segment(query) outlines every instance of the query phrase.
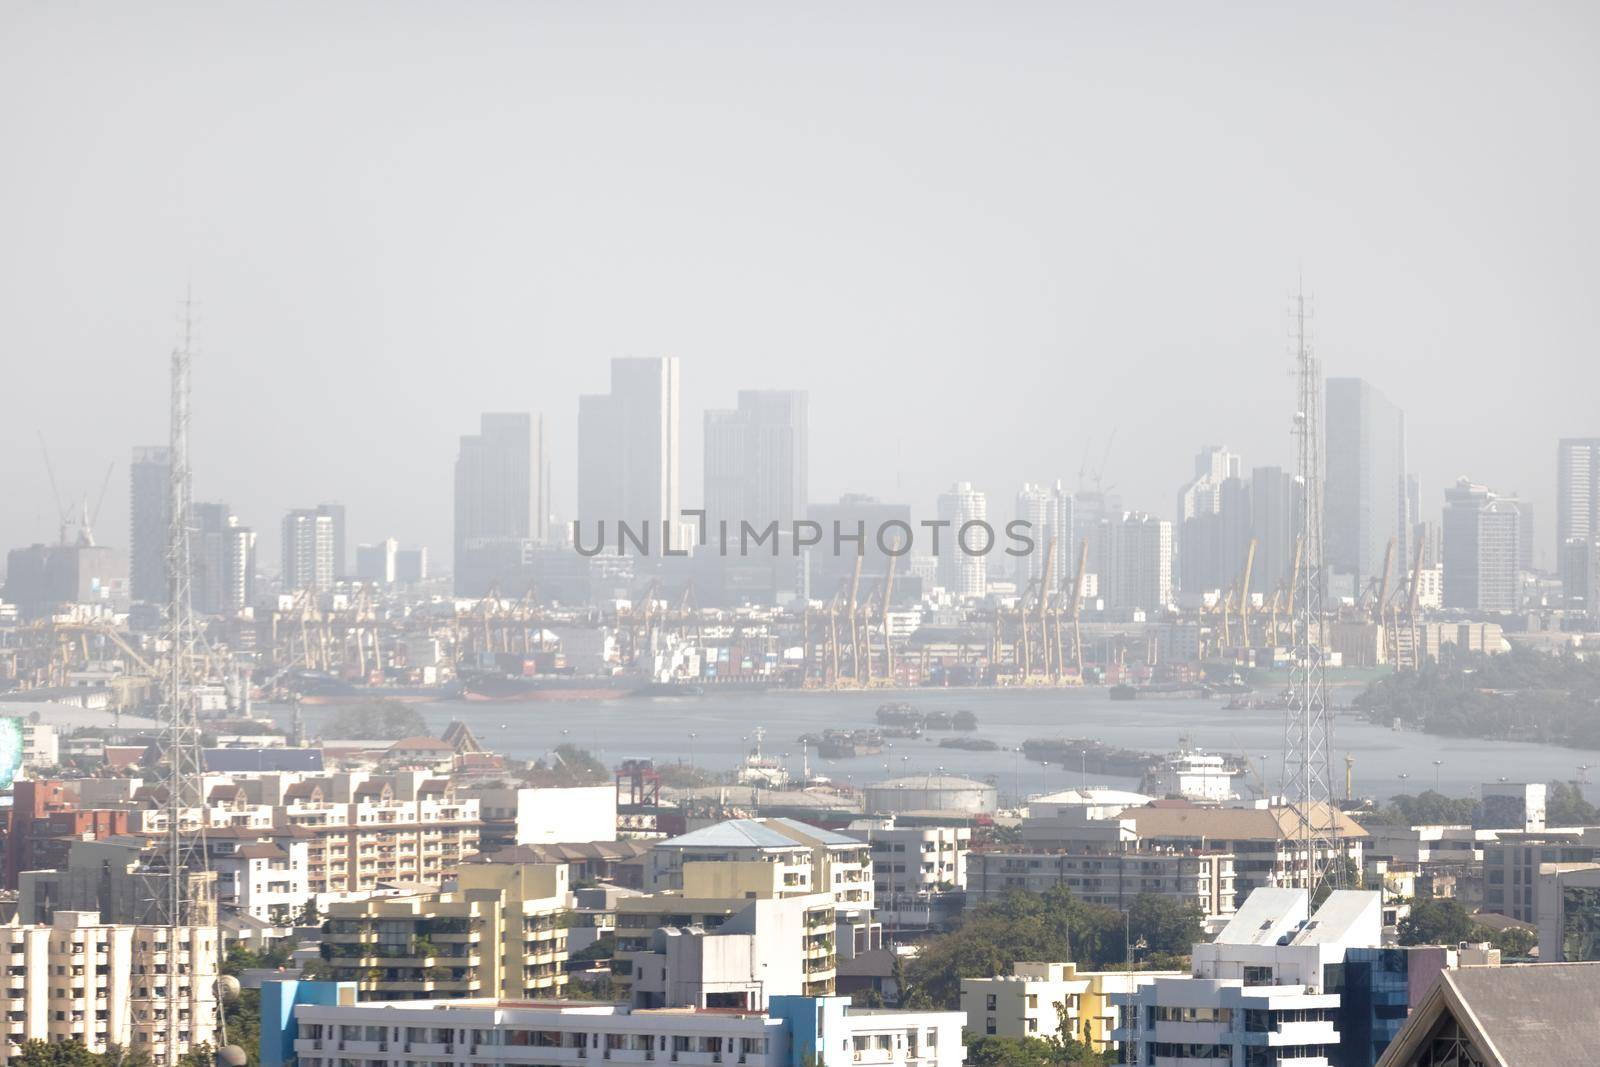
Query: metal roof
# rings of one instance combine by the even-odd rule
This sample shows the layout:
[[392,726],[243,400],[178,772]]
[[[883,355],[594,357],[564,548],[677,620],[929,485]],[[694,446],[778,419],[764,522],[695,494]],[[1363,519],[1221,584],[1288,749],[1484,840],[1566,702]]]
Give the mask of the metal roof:
[[734,819],[703,828],[663,842],[657,848],[740,848],[797,849],[805,846],[780,832],[765,825],[760,819]]

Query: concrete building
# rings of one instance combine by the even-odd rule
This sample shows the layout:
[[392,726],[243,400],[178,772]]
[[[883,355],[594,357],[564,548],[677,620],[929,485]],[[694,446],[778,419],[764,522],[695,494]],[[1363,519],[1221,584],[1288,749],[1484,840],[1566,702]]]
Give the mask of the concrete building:
[[1173,535],[1171,522],[1141,513],[1126,513],[1114,528],[1115,552],[1108,583],[1102,586],[1107,607],[1127,611],[1159,612],[1173,602]]
[[1403,413],[1368,382],[1355,378],[1330,378],[1326,380],[1324,519],[1326,564],[1339,582],[1332,591],[1336,595],[1357,595],[1380,572],[1390,539],[1397,541],[1396,560],[1410,560],[1408,548],[1411,519],[1407,502],[1406,438]]
[[1159,978],[1113,1000],[1128,1010],[1113,1036],[1131,1047],[1129,1061],[1154,1067],[1174,1067],[1200,1060],[1245,1064],[1293,1063],[1302,1067],[1327,1067],[1334,1062],[1342,1038],[1336,1024],[1340,1005],[1340,993],[1327,984],[1351,948],[1379,948],[1382,934],[1379,893],[1335,890],[1312,914],[1305,889],[1263,889],[1252,894],[1214,942],[1194,945],[1191,976]]
[[[807,518],[822,529],[822,542],[806,550],[807,578],[811,597],[825,600],[846,587],[855,566],[858,551],[854,542],[847,542],[836,551],[833,541],[833,530],[838,529],[846,536],[854,536],[858,530],[863,532],[859,548],[863,576],[885,574],[888,558],[878,543],[875,532],[886,527],[891,534],[903,528],[912,528],[910,509],[907,505],[887,503],[863,494],[845,494],[835,503],[811,503],[807,510]],[[894,601],[899,604],[914,600],[924,592],[923,583],[915,578],[908,582],[902,577],[910,567],[913,557],[900,558],[901,567],[896,577]],[[947,540],[941,537],[941,548]]]
[[49,925],[0,924],[0,952],[4,952],[7,975],[0,986],[0,1018],[5,1019],[5,1038],[0,1043],[0,1065],[12,1060],[26,1041],[77,1042],[98,1055],[116,1046],[163,1063],[170,1051],[179,1056],[202,1044],[217,1044],[215,991],[219,961],[218,932],[214,926],[170,927],[103,923],[95,912],[60,911]]
[[297,509],[289,512],[283,520],[281,546],[282,553],[281,588],[286,591],[318,591],[332,588],[336,580],[335,563],[335,530],[334,517],[317,509]]
[[1015,962],[1010,975],[987,978],[962,978],[959,1004],[972,1034],[1016,1039],[1067,1036],[1084,1043],[1097,1052],[1115,1051],[1121,1044],[1113,1037],[1119,1013],[1112,997],[1125,996],[1161,977],[1177,977],[1181,972],[1148,971],[1080,972],[1074,963]]
[[1519,562],[1520,513],[1515,504],[1464,478],[1447,491],[1442,523],[1443,549],[1443,608],[1475,612],[1514,612],[1520,607]]
[[162,603],[168,598],[166,560],[168,529],[171,511],[170,450],[162,445],[134,448],[130,465],[130,532],[128,545],[129,595],[135,601]]
[[[1555,545],[1559,562],[1568,559],[1566,546],[1573,542],[1592,546],[1600,537],[1600,437],[1564,438],[1558,442],[1557,470],[1557,513]],[[1576,578],[1563,567],[1561,575],[1564,585]]]
[[1600,1013],[1593,1009],[1600,996],[1600,964],[1554,966],[1542,963],[1496,967],[1470,966],[1442,972],[1378,1060],[1378,1067],[1518,1067],[1522,1065],[1584,1062],[1593,1058],[1592,1050],[1600,1046]]
[[[1051,585],[1059,588],[1071,582],[1076,571],[1079,552],[1077,543],[1073,540],[1075,524],[1074,499],[1059,480],[1052,486],[1025,483],[1018,492],[1015,507],[1015,519],[1029,523],[1030,535],[1035,543],[1034,551],[1017,559],[1017,589],[1024,590],[1028,582],[1042,580],[1046,559],[1050,558]],[[1052,543],[1054,547],[1053,557],[1049,551]]]
[[615,549],[615,524],[622,520],[637,528],[648,521],[652,532],[652,554],[659,555],[662,523],[673,525],[674,548],[688,547],[678,528],[680,521],[680,394],[678,357],[612,359],[609,393],[579,397],[578,458],[578,519],[590,540],[596,536],[602,520]]
[[975,489],[970,482],[958,482],[938,497],[937,512],[939,520],[949,525],[943,529],[938,552],[940,585],[956,599],[982,598],[986,593],[988,580],[986,553],[994,548],[989,535],[983,531],[988,519],[986,494]]
[[566,929],[561,920],[568,897],[567,866],[559,864],[494,864],[465,865],[451,891],[385,897],[330,905],[322,951],[337,980],[355,983],[364,1000],[428,1000],[441,996],[516,999],[559,997],[566,984]]
[[837,967],[835,898],[824,889],[798,892],[795,869],[785,864],[756,861],[690,861],[678,873],[683,887],[616,901],[616,978],[626,986],[635,1007],[731,1008],[760,1011],[772,996],[789,994],[824,995],[833,993]]
[[[457,576],[456,589],[458,595],[476,595],[479,591],[462,589],[460,577],[468,543],[504,540],[517,541],[532,539],[533,500],[543,493],[534,489],[536,473],[544,470],[533,455],[534,417],[527,413],[485,413],[480,416],[480,433],[460,437],[454,477],[454,568]],[[542,441],[542,416],[539,420]]]
[[[1224,854],[1231,856],[1236,903],[1256,888],[1289,886],[1296,873],[1300,859],[1295,836],[1301,820],[1293,807],[1251,803],[1221,807],[1169,801],[1126,809],[1111,819],[1093,819],[1076,812],[1024,818],[1021,830],[1023,848],[1034,852],[1064,852],[1080,863],[1118,854],[1130,854],[1141,861],[1151,854],[1170,853],[1183,855]],[[1319,864],[1327,865],[1343,858],[1360,867],[1367,832],[1341,811],[1319,809],[1312,815],[1319,825],[1326,823],[1336,826],[1338,845],[1318,855]],[[977,857],[969,867],[969,886],[975,884]]]
[[969,858],[967,896],[972,903],[997,900],[1014,891],[1037,894],[1062,886],[1084,902],[1127,910],[1140,895],[1151,894],[1198,908],[1208,917],[1228,915],[1234,911],[1238,888],[1234,855],[1224,851],[1211,850],[1099,852],[1044,851],[1024,845],[973,853]]
[[860,840],[786,818],[729,820],[657,843],[651,851],[646,888],[653,892],[684,888],[683,871],[691,863],[758,864],[774,868],[780,895],[805,895],[817,892],[832,893],[841,912],[870,912],[874,906],[873,864],[870,847]]
[[1225,588],[1241,574],[1248,543],[1250,518],[1248,488],[1241,478],[1241,458],[1221,446],[1207,446],[1195,457],[1195,477],[1178,494],[1175,522],[1177,562],[1174,568],[1179,587],[1190,594]]
[[[268,1046],[291,1046],[299,1067],[346,1067],[353,1063],[387,1063],[393,1049],[402,1049],[407,1067],[452,1067],[466,1055],[516,1067],[600,1061],[626,1063],[661,1061],[701,1067],[724,1063],[755,1067],[844,1067],[868,1063],[882,1067],[957,1067],[965,1061],[959,1012],[908,1012],[854,1009],[844,997],[774,996],[766,1011],[648,1009],[610,1004],[422,1000],[380,1005],[299,1005],[283,1018],[274,1035],[263,1018],[263,1067],[285,1067],[285,1059],[267,1055]],[[278,1004],[279,997],[263,993],[264,999]]]
[[1539,829],[1535,830],[1500,830],[1481,842],[1483,889],[1482,909],[1525,923],[1539,923],[1543,870],[1553,865],[1567,870],[1579,865],[1600,862],[1600,829]]
[[254,596],[256,534],[248,527],[242,526],[226,504],[213,502],[192,504],[191,553],[193,569],[191,592],[195,610],[208,615],[235,615],[253,604]]
[[428,551],[425,546],[411,549],[398,549],[395,555],[395,581],[404,584],[411,584],[423,581],[430,577]]
[[617,834],[617,790],[613,784],[597,786],[559,787],[514,787],[464,786],[459,791],[459,797],[477,801],[481,822],[480,847],[485,853],[521,845],[551,844],[569,841],[596,842],[616,841]]
[[1292,579],[1300,497],[1294,476],[1280,467],[1256,467],[1251,472],[1249,495],[1250,535],[1256,542],[1256,555],[1252,569],[1250,591],[1269,599],[1275,591],[1286,586]]
[[70,544],[52,545],[37,544],[8,551],[4,586],[0,590],[0,599],[16,605],[22,619],[29,620],[47,615],[62,607],[81,604],[109,606],[123,586],[122,571],[115,551],[108,547],[89,544]]
[[356,571],[354,576],[360,581],[375,583],[386,586],[394,584],[396,580],[396,559],[398,551],[398,542],[393,538],[389,538],[375,544],[362,544],[357,546],[356,555]]
[[787,531],[796,519],[804,518],[808,494],[808,429],[807,394],[803,391],[777,390],[740,390],[735,410],[709,410],[705,412],[703,496],[708,522],[727,520],[734,529],[739,522],[749,522],[758,529],[775,520]]
[[859,829],[853,824],[849,833],[863,837],[871,847],[875,913],[885,926],[901,930],[939,926],[955,918],[964,904],[971,831],[967,826],[937,825],[897,825],[891,820],[869,821]]

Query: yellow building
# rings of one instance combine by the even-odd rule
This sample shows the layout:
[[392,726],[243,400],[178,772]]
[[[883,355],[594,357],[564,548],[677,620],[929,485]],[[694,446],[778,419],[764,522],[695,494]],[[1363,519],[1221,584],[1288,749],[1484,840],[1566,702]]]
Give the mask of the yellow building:
[[563,864],[475,864],[462,867],[455,890],[332,904],[322,949],[338,980],[357,982],[362,999],[419,999],[449,997],[524,999],[560,996],[565,987],[566,929],[562,922],[568,895],[568,867]]
[[1119,1047],[1111,1037],[1117,1023],[1117,1011],[1110,998],[1112,994],[1126,993],[1159,977],[1178,975],[1183,972],[1125,971],[1080,972],[1073,963],[1017,962],[1010,976],[962,979],[960,1005],[967,1016],[969,1030],[980,1036],[1048,1038],[1067,1030],[1072,1037],[1103,1053]]

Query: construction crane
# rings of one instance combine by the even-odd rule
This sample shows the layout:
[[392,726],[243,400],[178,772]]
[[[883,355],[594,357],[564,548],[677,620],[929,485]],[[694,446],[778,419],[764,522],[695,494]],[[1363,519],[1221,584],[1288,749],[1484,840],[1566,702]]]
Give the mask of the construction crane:
[[[1050,604],[1051,579],[1057,539],[1053,533],[1048,540],[1044,564],[1038,590],[1037,623],[1042,665],[1042,674],[1047,679],[1052,677],[1050,645],[1047,627],[1047,614]],[[1031,663],[1027,672],[1031,674]]]
[[884,675],[885,685],[894,686],[896,679],[890,616],[896,564],[899,552],[889,554],[882,594],[880,623],[884,648],[884,658],[885,662]]
[[1072,601],[1069,606],[1072,625],[1073,661],[1081,681],[1084,675],[1084,665],[1081,632],[1081,609],[1084,590],[1089,542],[1087,536],[1081,540],[1078,562],[1073,586]]
[[862,672],[858,610],[858,597],[863,558],[862,554],[858,552],[853,568],[850,582],[848,599],[849,629],[851,647],[852,667],[851,679],[853,687],[861,684]]
[[1410,579],[1410,586],[1407,597],[1406,624],[1409,635],[1409,647],[1404,655],[1397,656],[1397,660],[1405,660],[1408,662],[1397,662],[1397,666],[1409,669],[1419,669],[1423,658],[1419,630],[1417,623],[1421,574],[1425,551],[1425,542],[1418,537]]
[[1251,600],[1250,586],[1252,578],[1253,565],[1258,543],[1257,539],[1253,538],[1249,542],[1244,566],[1239,585],[1239,604],[1240,646],[1247,649],[1251,646],[1249,623]]

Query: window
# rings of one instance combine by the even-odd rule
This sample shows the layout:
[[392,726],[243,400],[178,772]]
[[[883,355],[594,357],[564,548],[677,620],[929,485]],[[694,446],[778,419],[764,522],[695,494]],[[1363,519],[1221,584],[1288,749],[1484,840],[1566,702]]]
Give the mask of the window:
[[986,997],[986,1010],[992,1012],[996,1010],[997,1006],[997,996],[994,994],[988,994]]

